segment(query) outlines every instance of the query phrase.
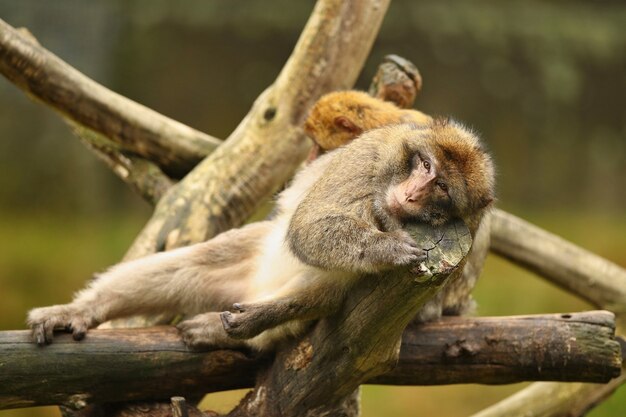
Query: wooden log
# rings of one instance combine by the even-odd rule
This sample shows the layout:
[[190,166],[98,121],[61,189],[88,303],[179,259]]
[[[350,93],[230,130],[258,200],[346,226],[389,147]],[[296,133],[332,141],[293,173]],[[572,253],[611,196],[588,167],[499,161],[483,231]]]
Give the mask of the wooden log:
[[611,262],[573,244],[553,234],[543,230],[513,215],[497,209],[491,213],[491,250],[496,253],[530,270],[599,307],[618,313],[626,313],[626,270]]
[[57,110],[64,116],[88,128],[100,133],[119,144],[125,150],[155,161],[163,170],[175,176],[182,176],[219,145],[221,141],[147,108],[110,90],[90,79],[38,44],[32,38],[19,32],[4,21],[0,20],[0,72],[10,81],[30,95]]
[[[89,149],[102,161],[121,179],[125,182],[136,192],[150,203],[154,205],[173,184],[172,180],[153,162],[129,152],[125,152],[122,147],[102,134],[76,122],[66,115],[61,114],[61,117],[84,145]],[[24,37],[24,41],[30,41],[37,46],[41,46],[32,33],[25,28],[19,28],[15,30]]]
[[[74,342],[68,333],[55,336],[54,343],[44,348],[38,347],[32,342],[28,331],[0,332],[0,409],[56,404],[78,407],[94,402],[137,400],[166,400],[173,396],[196,398],[207,392],[253,387],[256,373],[268,365],[268,358],[242,352],[221,350],[209,352],[194,352],[187,350],[174,327],[163,326],[143,329],[92,330],[82,342]],[[453,317],[411,328],[404,333],[398,365],[387,374],[370,379],[369,383],[396,385],[428,385],[466,383],[498,384],[534,380],[606,382],[620,373],[620,349],[613,337],[612,313],[595,311],[567,315],[544,315],[513,317],[469,318]]]
[[399,367],[389,373],[377,378],[377,382],[393,385],[434,385],[456,383],[508,384],[523,381],[575,381],[606,382],[620,374],[621,362],[621,349],[614,337],[615,329],[614,314],[606,311],[580,313],[474,318],[445,317],[438,321],[407,329],[404,335]]
[[[517,416],[548,417],[582,417],[595,407],[611,396],[614,391],[626,382],[626,341],[622,336],[618,336],[617,341],[621,344],[622,366],[622,374],[605,384],[542,382],[535,383],[491,406],[473,415],[472,417],[500,417]],[[620,335],[626,334],[626,317],[622,315],[616,315],[616,333]]]

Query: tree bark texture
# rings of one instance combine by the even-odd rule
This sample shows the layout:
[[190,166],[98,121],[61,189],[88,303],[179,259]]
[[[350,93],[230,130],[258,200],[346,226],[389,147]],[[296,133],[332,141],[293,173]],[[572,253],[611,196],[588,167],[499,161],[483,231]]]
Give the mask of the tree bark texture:
[[[0,332],[0,409],[40,405],[59,404],[75,407],[91,402],[163,400],[175,395],[196,398],[208,392],[253,387],[256,374],[267,368],[270,358],[244,352],[220,350],[208,352],[190,352],[182,342],[175,328],[164,326],[144,329],[94,330],[81,342],[74,342],[70,335],[58,335],[51,346],[39,348],[31,340],[28,331]],[[621,360],[619,347],[613,336],[613,314],[597,311],[581,313],[510,317],[472,318],[451,317],[407,329],[404,333],[397,367],[387,373],[370,379],[368,383],[395,385],[429,385],[467,383],[500,384],[532,380],[606,382],[619,373]]]

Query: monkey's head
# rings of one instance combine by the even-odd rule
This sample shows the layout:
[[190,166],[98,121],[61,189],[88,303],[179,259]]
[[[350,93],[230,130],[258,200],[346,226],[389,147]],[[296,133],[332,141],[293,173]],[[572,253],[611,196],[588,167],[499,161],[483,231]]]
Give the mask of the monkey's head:
[[314,157],[322,153],[345,145],[364,132],[387,125],[410,122],[418,124],[430,121],[429,117],[417,111],[400,109],[393,104],[370,96],[364,92],[354,91],[340,91],[327,94],[320,98],[312,108],[303,126],[307,134],[315,143]]
[[453,218],[461,218],[470,226],[479,220],[483,210],[494,200],[494,168],[491,158],[484,149],[477,136],[458,122],[446,119],[437,119],[427,125],[418,127],[404,124],[382,129],[382,133],[387,136],[388,145],[393,148],[394,152],[384,152],[390,159],[379,166],[387,172],[383,176],[389,184],[382,197],[387,213],[404,222],[419,221],[437,225],[443,224]]

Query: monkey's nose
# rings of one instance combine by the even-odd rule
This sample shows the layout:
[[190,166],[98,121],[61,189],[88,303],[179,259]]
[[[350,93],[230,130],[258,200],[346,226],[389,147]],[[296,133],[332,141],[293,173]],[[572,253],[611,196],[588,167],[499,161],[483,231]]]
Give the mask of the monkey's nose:
[[420,190],[411,190],[413,191],[409,191],[405,192],[405,201],[409,203],[413,203],[419,200],[419,198],[421,194]]
[[424,190],[423,187],[422,187],[417,184],[412,184],[412,186],[407,187],[404,191],[405,198],[405,202],[409,203],[413,203],[419,200]]

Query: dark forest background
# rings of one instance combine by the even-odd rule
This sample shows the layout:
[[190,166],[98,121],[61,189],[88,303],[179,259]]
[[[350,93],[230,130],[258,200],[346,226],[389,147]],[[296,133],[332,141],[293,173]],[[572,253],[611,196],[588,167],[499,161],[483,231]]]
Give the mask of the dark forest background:
[[[482,133],[498,164],[498,205],[626,267],[626,3],[618,1],[514,1],[393,0],[381,32],[356,87],[365,90],[383,56],[392,52],[412,60],[421,71],[425,85],[416,106],[429,114],[453,115]],[[0,0],[0,17],[13,26],[29,28],[41,44],[84,73],[113,90],[195,128],[223,138],[233,130],[262,90],[273,81],[290,53],[313,6],[314,1],[120,0]],[[94,272],[118,261],[152,210],[85,149],[53,111],[33,102],[5,79],[0,81],[0,329],[22,328],[26,310],[35,306],[66,302]],[[517,385],[501,387],[466,386],[444,387],[364,387],[364,416],[407,415],[465,416],[521,388]],[[476,293],[482,315],[575,311],[591,307],[495,257],[490,258]],[[595,417],[620,416],[626,414],[626,390],[622,390],[590,415]],[[204,406],[225,410],[242,392],[209,396]],[[53,407],[37,410],[3,411],[0,416],[59,415]]]

